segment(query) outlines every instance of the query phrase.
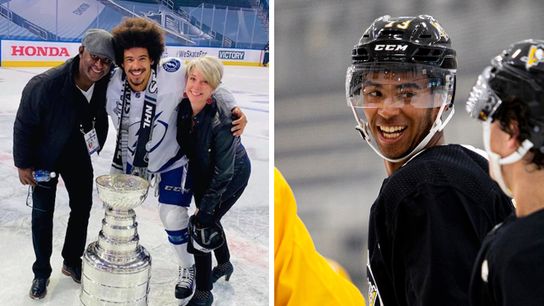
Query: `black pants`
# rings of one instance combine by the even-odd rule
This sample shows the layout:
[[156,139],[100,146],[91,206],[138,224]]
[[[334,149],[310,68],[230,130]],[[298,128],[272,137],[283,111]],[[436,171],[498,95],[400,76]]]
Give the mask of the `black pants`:
[[[242,157],[238,158],[235,162],[235,171],[233,177],[221,199],[220,203],[214,214],[214,221],[221,225],[220,220],[226,214],[239,198],[245,189],[247,185],[251,171],[251,167],[249,159],[246,154]],[[211,279],[211,274],[212,264],[211,253],[205,253],[193,249],[188,251],[194,254],[195,258],[196,277],[196,286],[197,290],[206,291],[212,290],[213,286]],[[225,234],[225,243],[220,247],[214,251],[218,264],[227,263],[230,259],[230,255]]]
[[[63,180],[69,196],[70,215],[69,216],[62,254],[65,263],[72,266],[81,265],[81,257],[84,251],[87,235],[87,229],[92,203],[93,171],[89,154],[78,149],[78,154],[72,156],[68,159],[64,159],[60,168],[59,173]],[[57,179],[35,186],[32,196],[33,201],[32,222],[32,238],[36,260],[32,267],[34,274],[36,278],[48,278],[52,271],[50,260],[52,252],[53,224]]]

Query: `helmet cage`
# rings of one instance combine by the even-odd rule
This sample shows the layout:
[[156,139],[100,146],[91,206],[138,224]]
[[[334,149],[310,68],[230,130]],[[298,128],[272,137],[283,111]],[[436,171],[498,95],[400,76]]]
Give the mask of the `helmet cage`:
[[489,84],[489,81],[491,77],[491,70],[494,68],[488,65],[479,76],[469,95],[466,106],[466,110],[472,118],[482,121],[486,121],[492,118],[501,104],[502,101],[491,88]]
[[544,152],[544,121],[539,118],[543,118],[543,111],[541,106],[544,99],[544,93],[539,83],[527,72],[512,68],[507,65],[503,65],[499,55],[492,62],[493,66],[487,66],[479,76],[469,95],[466,105],[466,110],[472,118],[485,122],[493,122],[495,115],[503,102],[500,96],[507,97],[515,97],[520,99],[527,104],[531,114],[528,120],[530,125],[529,136],[529,140],[538,148]]

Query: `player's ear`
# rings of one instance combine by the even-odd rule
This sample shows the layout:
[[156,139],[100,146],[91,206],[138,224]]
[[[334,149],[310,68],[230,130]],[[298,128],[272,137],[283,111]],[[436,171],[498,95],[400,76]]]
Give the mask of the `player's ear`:
[[509,124],[508,129],[509,127],[509,133],[510,137],[507,142],[508,147],[513,149],[517,149],[520,145],[519,137],[520,135],[520,131],[518,122],[516,120],[512,120]]

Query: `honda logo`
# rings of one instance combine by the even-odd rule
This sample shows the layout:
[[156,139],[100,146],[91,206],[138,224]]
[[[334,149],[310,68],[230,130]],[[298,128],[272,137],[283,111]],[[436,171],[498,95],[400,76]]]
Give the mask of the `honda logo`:
[[69,57],[70,55],[67,48],[63,47],[56,47],[44,46],[46,47],[38,46],[11,46],[11,55],[14,56],[56,56]]

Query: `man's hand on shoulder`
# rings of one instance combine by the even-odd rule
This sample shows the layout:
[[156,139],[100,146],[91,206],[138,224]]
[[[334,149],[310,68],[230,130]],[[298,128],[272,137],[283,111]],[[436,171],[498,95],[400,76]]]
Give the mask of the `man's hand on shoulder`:
[[247,118],[245,115],[237,105],[232,111],[233,118],[238,118],[232,122],[233,126],[231,129],[231,133],[232,131],[234,136],[241,136],[247,124]]

